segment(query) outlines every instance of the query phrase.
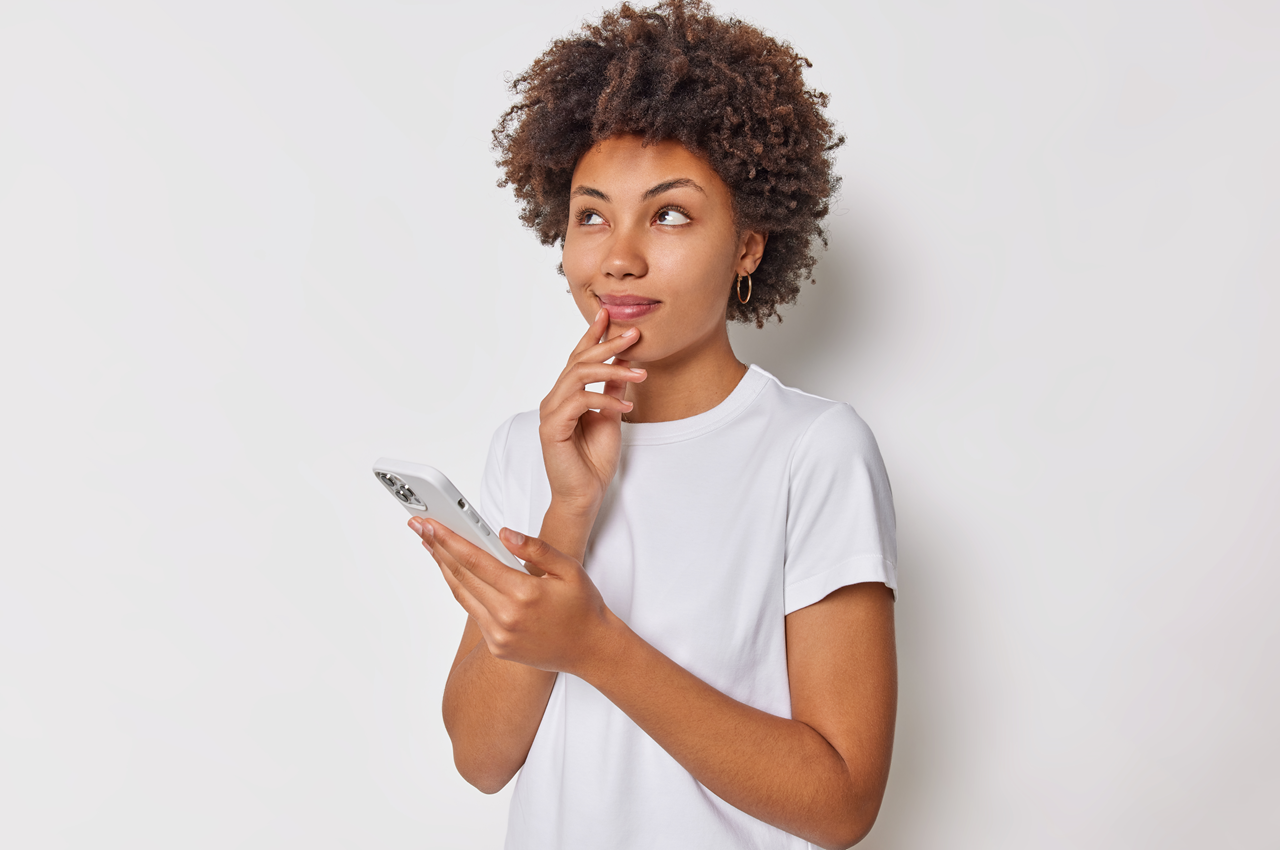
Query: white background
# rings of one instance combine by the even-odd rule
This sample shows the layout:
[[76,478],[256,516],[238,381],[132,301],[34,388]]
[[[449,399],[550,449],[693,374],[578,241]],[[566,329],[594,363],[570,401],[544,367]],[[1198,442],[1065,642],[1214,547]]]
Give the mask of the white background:
[[[438,703],[463,616],[368,466],[381,453],[434,463],[475,494],[490,432],[511,412],[536,406],[582,328],[548,250],[520,228],[509,192],[497,189],[488,132],[509,101],[503,81],[594,9],[584,2],[421,4],[417,2],[15,3],[0,5],[0,477],[0,845],[17,848],[500,847],[508,792],[486,798],[455,775]],[[1280,7],[1266,2],[741,2],[718,8],[760,23],[807,54],[848,143],[837,156],[844,183],[817,278],[781,326],[733,331],[739,354],[805,390],[852,402],[876,432],[893,481],[899,521],[901,706],[894,770],[870,848],[1266,847],[1280,830],[1278,635],[1280,544],[1280,254]]]

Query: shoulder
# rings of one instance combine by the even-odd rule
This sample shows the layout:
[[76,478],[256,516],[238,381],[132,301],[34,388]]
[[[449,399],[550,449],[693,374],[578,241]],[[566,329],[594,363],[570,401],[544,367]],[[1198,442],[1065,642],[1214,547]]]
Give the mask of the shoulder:
[[541,470],[541,452],[537,434],[538,416],[536,411],[517,413],[503,421],[492,434],[482,482],[481,501],[482,512],[493,527],[504,525],[524,528],[527,524],[519,506],[528,500],[531,484]]
[[796,455],[808,455],[832,460],[875,457],[878,462],[880,455],[879,448],[870,427],[857,413],[852,406],[846,403],[833,403],[830,407],[812,420],[796,447]]
[[850,404],[816,395],[783,384],[764,370],[759,370],[769,379],[761,394],[771,413],[792,435],[791,451],[793,458],[838,459],[871,454],[878,458],[879,452],[874,435],[867,424]]
[[490,446],[490,454],[502,457],[514,453],[526,452],[531,445],[538,446],[539,413],[535,410],[515,413],[502,422],[493,433]]

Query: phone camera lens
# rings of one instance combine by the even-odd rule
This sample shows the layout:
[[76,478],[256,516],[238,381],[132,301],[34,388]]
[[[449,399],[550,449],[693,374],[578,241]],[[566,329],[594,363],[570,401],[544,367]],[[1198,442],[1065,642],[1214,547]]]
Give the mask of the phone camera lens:
[[400,487],[394,491],[396,496],[403,502],[409,503],[414,497],[411,491],[404,487]]

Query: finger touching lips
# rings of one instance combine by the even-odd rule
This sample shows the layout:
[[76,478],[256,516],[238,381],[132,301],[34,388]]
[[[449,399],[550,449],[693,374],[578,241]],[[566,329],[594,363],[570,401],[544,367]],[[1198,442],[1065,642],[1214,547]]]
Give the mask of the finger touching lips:
[[658,309],[661,305],[661,301],[640,294],[618,293],[597,293],[597,297],[602,306],[609,314],[611,321],[630,321],[648,315]]
[[606,304],[605,308],[609,314],[611,322],[632,321],[639,319],[652,313],[661,307],[661,302],[648,302],[632,304]]

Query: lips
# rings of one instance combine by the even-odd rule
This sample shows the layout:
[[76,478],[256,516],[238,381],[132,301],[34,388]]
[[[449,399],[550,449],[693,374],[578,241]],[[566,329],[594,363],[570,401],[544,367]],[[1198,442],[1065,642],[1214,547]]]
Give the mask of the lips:
[[637,319],[649,314],[661,306],[661,302],[647,297],[634,295],[610,295],[596,294],[599,300],[604,308],[608,311],[611,321],[629,321]]

